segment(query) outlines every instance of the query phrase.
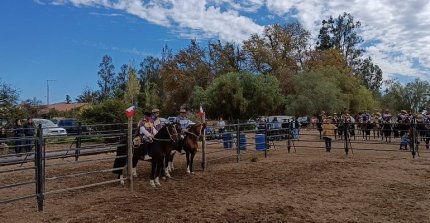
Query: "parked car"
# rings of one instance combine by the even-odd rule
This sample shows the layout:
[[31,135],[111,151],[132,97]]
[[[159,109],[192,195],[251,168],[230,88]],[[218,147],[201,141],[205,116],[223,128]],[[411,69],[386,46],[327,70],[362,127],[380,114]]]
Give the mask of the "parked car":
[[299,123],[301,127],[305,128],[309,126],[310,122],[310,118],[308,116],[304,116],[302,117],[298,117],[297,120]]
[[164,125],[170,123],[168,119],[164,118],[159,118],[162,125],[163,124]]
[[59,126],[50,120],[46,119],[33,118],[33,123],[34,123],[36,127],[40,124],[42,125],[42,135],[45,136],[58,136],[67,135],[67,131],[64,128],[58,127]]

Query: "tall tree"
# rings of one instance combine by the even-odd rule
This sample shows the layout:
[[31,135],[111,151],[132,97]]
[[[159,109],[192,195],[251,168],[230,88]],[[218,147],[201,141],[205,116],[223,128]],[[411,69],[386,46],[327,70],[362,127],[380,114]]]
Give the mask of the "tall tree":
[[319,50],[338,49],[344,57],[345,64],[351,68],[353,72],[362,82],[364,86],[376,93],[378,93],[382,83],[382,71],[378,65],[373,64],[371,56],[362,60],[362,57],[364,50],[361,45],[364,41],[362,37],[359,34],[361,26],[361,21],[354,21],[354,17],[349,13],[344,12],[344,14],[340,15],[336,18],[331,17],[327,20],[323,20],[318,37],[317,48]]
[[66,104],[70,104],[72,101],[70,95],[66,95]]
[[233,43],[227,42],[223,45],[220,40],[212,42],[209,42],[208,47],[210,63],[211,68],[212,72],[215,76],[231,72],[239,72],[242,68],[245,61],[245,56],[240,48]]
[[362,37],[358,33],[359,28],[360,30],[361,25],[360,21],[355,22],[353,16],[349,13],[344,12],[344,14],[339,16],[334,20],[332,16],[327,20],[322,20],[322,25],[319,36],[318,35],[317,49],[324,50],[334,48],[341,50],[347,63],[347,65],[353,68],[358,65],[358,60],[364,52],[360,45],[363,41]]
[[140,88],[140,84],[138,79],[136,70],[131,67],[130,67],[128,71],[128,77],[125,94],[124,97],[125,101],[130,104],[136,104]]
[[114,91],[115,87],[115,74],[114,70],[115,68],[112,62],[112,58],[108,55],[104,55],[100,64],[99,65],[99,69],[98,73],[100,80],[98,81],[98,85],[100,88],[100,100],[105,100],[111,97]]
[[379,92],[380,89],[382,84],[382,71],[379,67],[379,66],[374,64],[371,57],[368,57],[362,61],[360,65],[356,71],[356,76],[361,80],[365,87],[375,92]]
[[140,81],[141,81],[141,86],[143,86],[146,81],[149,81],[153,83],[157,83],[159,85],[163,84],[162,83],[161,73],[162,67],[162,60],[156,57],[150,56],[148,56],[144,58],[144,60],[140,63],[140,67],[138,72]]
[[180,50],[173,58],[163,61],[163,67],[161,72],[161,76],[163,80],[163,89],[166,93],[165,103],[171,105],[166,109],[169,109],[168,113],[173,112],[185,105],[189,105],[191,102],[191,95],[195,86],[199,86],[206,88],[213,80],[208,62],[207,61],[205,48],[200,47],[196,40],[192,40],[190,44],[187,48]]
[[278,24],[267,26],[261,36],[257,34],[252,35],[248,40],[244,41],[243,48],[248,58],[248,62],[253,70],[265,74],[272,74],[276,76],[280,82],[285,94],[290,93],[292,88],[293,75],[297,74],[301,69],[301,67],[306,60],[306,48],[307,50],[310,33],[306,30],[298,23],[293,23],[286,25],[280,25]]
[[99,97],[99,93],[98,91],[94,91],[87,87],[83,90],[83,91],[76,99],[77,102],[82,103],[94,103],[98,102]]
[[0,107],[9,107],[17,104],[17,103],[19,96],[18,91],[10,86],[10,85],[4,82],[0,79]]

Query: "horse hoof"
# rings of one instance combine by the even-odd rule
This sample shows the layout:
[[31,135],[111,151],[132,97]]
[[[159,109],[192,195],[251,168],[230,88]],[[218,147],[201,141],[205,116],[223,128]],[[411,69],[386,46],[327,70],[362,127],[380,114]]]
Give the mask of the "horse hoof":
[[156,187],[154,180],[150,180],[150,186],[155,187]]
[[160,181],[159,183],[159,179],[160,178],[156,177],[154,183],[155,181],[155,185],[160,186],[161,186]]

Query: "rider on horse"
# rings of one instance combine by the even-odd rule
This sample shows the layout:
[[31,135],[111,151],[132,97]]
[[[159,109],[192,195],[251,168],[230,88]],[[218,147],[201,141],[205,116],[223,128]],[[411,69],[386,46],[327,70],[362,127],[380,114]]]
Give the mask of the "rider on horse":
[[144,115],[143,119],[139,123],[138,127],[138,131],[141,141],[143,144],[143,155],[147,155],[149,151],[148,150],[148,144],[153,142],[153,139],[157,131],[152,121],[150,112],[145,112]]
[[180,109],[180,115],[176,118],[176,122],[180,124],[182,130],[181,139],[179,142],[179,148],[181,152],[181,154],[184,154],[183,147],[183,138],[185,134],[183,133],[187,132],[187,129],[190,123],[190,121],[187,117],[187,112],[184,108]]
[[161,121],[159,117],[159,115],[160,113],[158,108],[154,108],[152,111],[152,122],[156,130],[159,131],[164,125]]

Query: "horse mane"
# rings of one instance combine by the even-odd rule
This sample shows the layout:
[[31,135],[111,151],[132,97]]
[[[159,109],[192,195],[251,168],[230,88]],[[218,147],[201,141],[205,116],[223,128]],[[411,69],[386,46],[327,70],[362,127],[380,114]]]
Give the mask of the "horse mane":
[[202,129],[200,131],[206,127],[206,123],[196,123],[190,127],[189,132],[193,132],[193,130],[196,134],[197,132],[195,129],[197,126],[202,125]]
[[173,124],[167,124],[165,125],[156,133],[154,137],[157,138],[161,137],[160,136],[162,137],[166,135],[167,135],[168,138],[170,138],[169,134],[168,136],[167,128]]

